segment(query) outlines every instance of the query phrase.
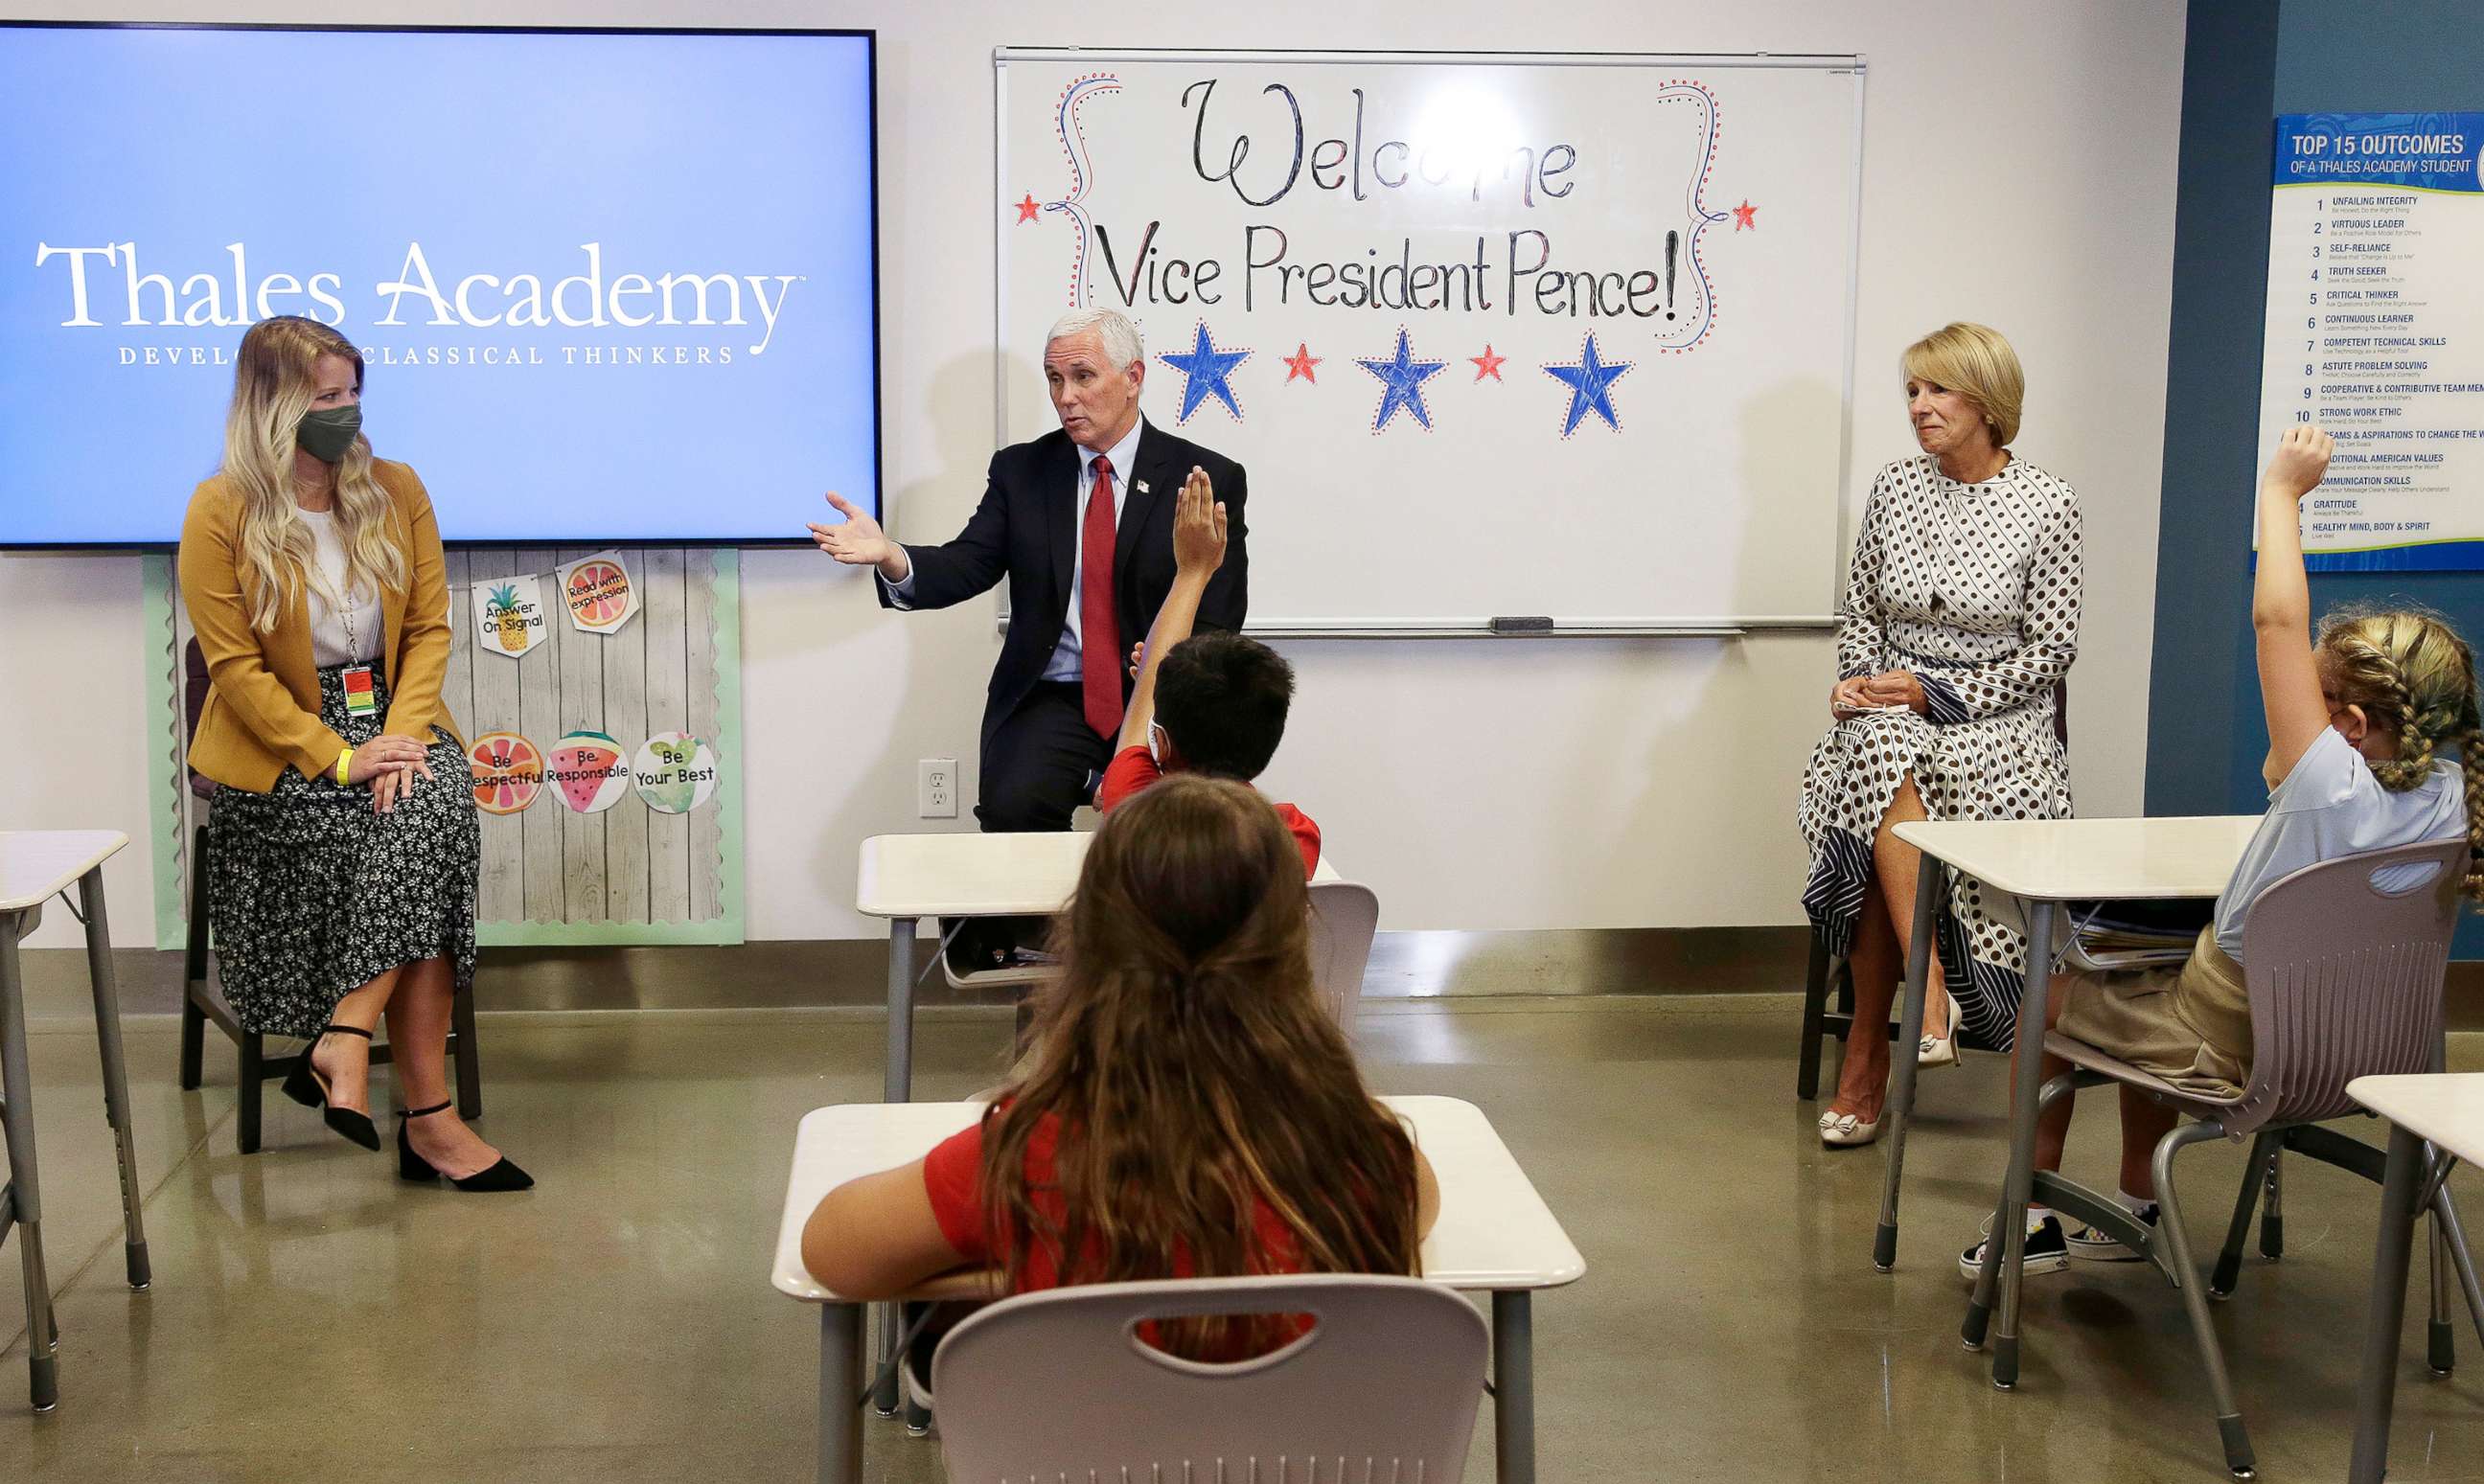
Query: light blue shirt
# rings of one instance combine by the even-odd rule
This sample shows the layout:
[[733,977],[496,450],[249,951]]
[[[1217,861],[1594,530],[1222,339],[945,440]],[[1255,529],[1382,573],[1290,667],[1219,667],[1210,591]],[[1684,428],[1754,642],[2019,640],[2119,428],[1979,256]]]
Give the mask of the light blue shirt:
[[[1043,681],[1077,683],[1083,679],[1082,617],[1080,596],[1083,592],[1084,563],[1083,522],[1094,483],[1094,464],[1098,454],[1081,445],[1074,505],[1082,535],[1073,548],[1075,553],[1066,626],[1060,639],[1040,677]],[[1112,494],[1117,530],[1145,419],[1135,419],[1129,432],[1107,451],[1114,471]],[[908,550],[909,572],[904,580],[884,583],[895,606],[901,609],[910,608],[914,576],[911,553]],[[1122,635],[1123,640],[1135,640],[1138,635]]]
[[[2467,831],[2463,774],[2457,763],[2436,758],[2426,779],[2411,790],[2394,794],[2383,789],[2363,757],[2335,728],[2324,728],[2270,796],[2268,810],[2216,906],[2215,926],[2218,945],[2239,962],[2243,954],[2243,926],[2251,905],[2271,885],[2298,869],[2343,855],[2423,842],[2464,838]],[[2409,864],[2374,874],[2373,885],[2387,894],[2412,890],[2436,874],[2433,867]]]

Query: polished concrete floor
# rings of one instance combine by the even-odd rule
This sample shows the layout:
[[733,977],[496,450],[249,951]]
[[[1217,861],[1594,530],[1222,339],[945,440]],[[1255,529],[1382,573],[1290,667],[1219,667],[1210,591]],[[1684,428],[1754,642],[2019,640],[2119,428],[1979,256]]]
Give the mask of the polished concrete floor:
[[[25,1344],[12,1253],[0,1253],[0,1481],[803,1479],[813,1451],[814,1318],[766,1281],[795,1120],[810,1107],[878,1095],[882,1028],[868,1011],[486,1017],[487,1132],[542,1180],[528,1196],[484,1198],[397,1184],[389,1162],[328,1136],[310,1114],[271,1094],[267,1151],[234,1153],[230,1053],[211,1041],[207,1088],[177,1092],[172,1021],[133,1015],[128,1035],[155,1284],[138,1295],[122,1282],[115,1188],[89,1029],[54,1012],[33,1038],[52,1272],[60,1291],[63,1404],[41,1418],[23,1407]],[[2176,1297],[2139,1264],[2089,1265],[2030,1282],[2027,1370],[2016,1393],[1997,1393],[1955,1335],[1964,1293],[1953,1266],[1998,1177],[2004,1067],[1989,1056],[1926,1079],[1899,1272],[1880,1276],[1867,1260],[1883,1162],[1877,1150],[1823,1151],[1792,1091],[1793,999],[1748,995],[1372,1004],[1361,1039],[1377,1088],[1468,1097],[1489,1114],[1588,1259],[1582,1282],[1536,1301],[1543,1480],[2220,1480],[2225,1474]],[[2286,1260],[2254,1264],[2219,1320],[2267,1479],[2342,1478],[2377,1192],[2349,1176],[2304,1166],[2289,1184]],[[2463,1369],[2446,1382],[2402,1367],[2395,1479],[2484,1478],[2484,1350],[2461,1328]],[[918,1096],[958,1096],[992,1081],[1010,1033],[1005,1011],[927,1012],[919,1036]],[[2240,1165],[2231,1148],[2186,1155],[2195,1233],[2213,1241]],[[873,1479],[938,1479],[937,1448],[877,1421],[867,1429]],[[2102,1106],[2074,1136],[2071,1173],[2109,1176],[2113,1118]],[[1490,1405],[1469,1478],[1489,1479]],[[2457,1065],[2484,1066],[2484,1039],[2458,1038]],[[2480,1227],[2484,1196],[2461,1174]]]

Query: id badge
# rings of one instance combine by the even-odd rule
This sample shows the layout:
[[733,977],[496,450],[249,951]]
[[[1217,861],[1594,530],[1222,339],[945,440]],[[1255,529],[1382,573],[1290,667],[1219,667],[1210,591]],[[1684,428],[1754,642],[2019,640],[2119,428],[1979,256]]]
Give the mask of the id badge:
[[364,716],[375,714],[376,702],[372,668],[368,665],[356,665],[344,669],[341,677],[347,710],[351,715]]

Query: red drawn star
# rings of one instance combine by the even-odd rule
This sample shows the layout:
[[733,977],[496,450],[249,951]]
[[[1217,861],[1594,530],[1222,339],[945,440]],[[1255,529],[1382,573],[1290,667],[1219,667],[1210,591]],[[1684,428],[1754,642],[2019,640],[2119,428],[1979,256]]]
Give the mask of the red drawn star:
[[1014,204],[1018,213],[1017,222],[1022,224],[1036,219],[1039,209],[1039,204],[1030,193]]
[[1297,353],[1291,357],[1282,358],[1288,368],[1287,384],[1298,377],[1315,385],[1316,380],[1313,368],[1323,358],[1315,358],[1309,355],[1306,343],[1298,342]]
[[1487,377],[1501,383],[1500,367],[1508,358],[1496,355],[1488,342],[1482,357],[1466,358],[1478,367],[1474,380],[1478,383]]
[[1731,210],[1736,222],[1735,230],[1738,232],[1747,228],[1756,230],[1756,225],[1754,219],[1758,208],[1751,205],[1746,199],[1739,205]]

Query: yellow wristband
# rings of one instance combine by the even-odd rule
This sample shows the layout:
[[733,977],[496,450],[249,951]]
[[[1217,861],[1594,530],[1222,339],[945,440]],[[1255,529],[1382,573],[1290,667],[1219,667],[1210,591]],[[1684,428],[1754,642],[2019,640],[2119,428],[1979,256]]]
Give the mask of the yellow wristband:
[[348,771],[354,749],[349,744],[340,753],[336,766],[335,776],[338,787],[348,786]]

